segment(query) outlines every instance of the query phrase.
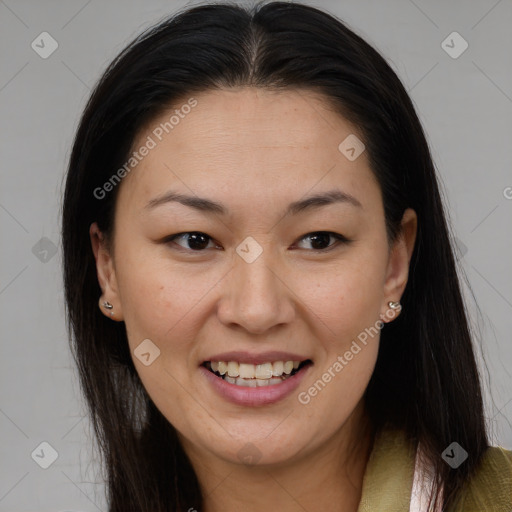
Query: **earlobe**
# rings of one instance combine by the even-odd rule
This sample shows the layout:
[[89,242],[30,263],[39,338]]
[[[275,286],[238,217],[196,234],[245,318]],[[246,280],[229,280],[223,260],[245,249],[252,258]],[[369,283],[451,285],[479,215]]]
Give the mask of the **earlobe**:
[[415,211],[409,208],[404,212],[401,223],[401,231],[399,235],[391,248],[387,271],[387,275],[384,290],[384,308],[387,310],[381,314],[381,319],[388,318],[394,319],[400,313],[401,309],[396,309],[390,316],[389,303],[399,301],[405,289],[409,275],[409,268],[415,244],[417,232],[417,216]]
[[95,221],[90,227],[89,231],[92,249],[95,258],[97,275],[98,282],[102,292],[98,305],[103,314],[114,320],[123,320],[121,305],[119,298],[115,268],[112,255],[107,245],[107,240]]
[[106,309],[106,312],[104,311],[105,314],[109,313],[110,317],[114,317],[114,305],[109,302],[104,300],[102,295],[99,300],[99,305],[101,310],[103,307],[105,311]]

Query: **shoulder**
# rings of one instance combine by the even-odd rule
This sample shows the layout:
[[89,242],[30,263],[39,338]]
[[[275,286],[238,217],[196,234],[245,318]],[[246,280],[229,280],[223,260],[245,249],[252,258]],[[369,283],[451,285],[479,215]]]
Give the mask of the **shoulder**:
[[468,483],[461,496],[460,510],[469,512],[473,511],[484,512],[493,512],[512,511],[512,451],[499,447],[489,447],[483,455],[477,470],[472,478]]

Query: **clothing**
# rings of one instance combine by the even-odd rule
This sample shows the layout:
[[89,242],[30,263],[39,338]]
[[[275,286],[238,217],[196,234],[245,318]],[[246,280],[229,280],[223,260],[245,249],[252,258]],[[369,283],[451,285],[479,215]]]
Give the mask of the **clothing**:
[[[389,429],[382,432],[376,438],[364,476],[361,500],[357,512],[412,512],[411,503],[414,477],[418,470],[416,463],[418,454],[403,432]],[[457,507],[445,512],[512,512],[512,452],[499,447],[490,447],[485,453],[478,471],[463,491]],[[420,512],[429,512],[424,507]]]

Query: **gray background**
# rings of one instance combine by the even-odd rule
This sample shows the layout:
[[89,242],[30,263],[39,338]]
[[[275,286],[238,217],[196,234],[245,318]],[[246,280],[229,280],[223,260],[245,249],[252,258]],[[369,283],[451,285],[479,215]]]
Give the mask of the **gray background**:
[[[183,5],[201,3],[178,1],[35,1],[0,0],[1,68],[0,84],[1,162],[0,214],[1,252],[0,277],[0,313],[2,333],[0,368],[0,511],[106,510],[101,480],[95,475],[97,454],[92,450],[91,435],[69,350],[65,327],[61,271],[59,220],[62,181],[78,119],[92,86],[108,63],[135,34]],[[337,1],[320,0],[308,2],[340,17],[384,55],[401,78],[412,97],[428,135],[459,248],[461,269],[466,273],[474,295],[465,287],[474,326],[481,330],[482,350],[490,374],[484,374],[487,414],[493,443],[512,449],[511,323],[512,309],[512,143],[512,0],[450,1],[435,0]],[[30,45],[45,30],[59,43],[56,51],[44,60]],[[452,58],[441,43],[456,30],[470,46],[457,58]],[[55,449],[59,458],[46,470],[35,463],[50,462],[50,449],[37,447],[45,441]],[[447,38],[453,52],[462,49],[461,40]]]

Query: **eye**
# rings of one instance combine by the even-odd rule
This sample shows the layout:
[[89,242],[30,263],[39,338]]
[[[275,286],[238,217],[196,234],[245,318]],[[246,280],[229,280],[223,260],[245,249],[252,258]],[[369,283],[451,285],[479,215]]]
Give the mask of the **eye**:
[[185,232],[183,233],[179,233],[166,238],[165,242],[171,242],[176,243],[175,240],[184,240],[186,245],[184,246],[178,243],[176,244],[187,250],[198,252],[208,248],[208,243],[212,241],[211,237],[201,232]]
[[[314,247],[313,246],[313,250],[318,251],[326,252],[331,249],[338,245],[342,244],[346,244],[350,243],[350,240],[340,234],[332,232],[324,231],[320,231],[318,232],[313,232],[304,236],[299,240],[304,240],[309,239]],[[330,244],[329,241],[332,238],[336,240],[334,243]]]
[[[197,232],[184,232],[175,234],[165,238],[166,243],[172,242],[187,251],[200,252],[210,248],[217,248],[218,246],[214,244],[212,238],[203,232]],[[309,239],[314,251],[326,252],[331,249],[340,244],[348,244],[352,241],[342,235],[334,232],[321,231],[317,232],[313,232],[303,236],[300,240],[304,240]],[[335,243],[330,243],[330,239],[334,239]],[[177,240],[183,242],[183,244],[177,242]],[[213,247],[208,245],[212,243]]]

